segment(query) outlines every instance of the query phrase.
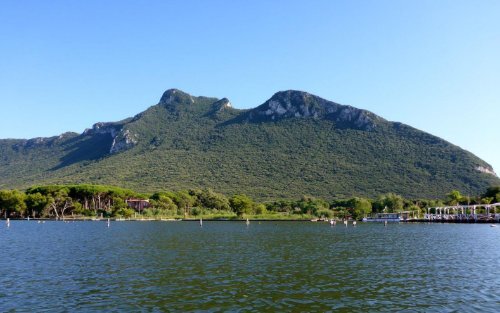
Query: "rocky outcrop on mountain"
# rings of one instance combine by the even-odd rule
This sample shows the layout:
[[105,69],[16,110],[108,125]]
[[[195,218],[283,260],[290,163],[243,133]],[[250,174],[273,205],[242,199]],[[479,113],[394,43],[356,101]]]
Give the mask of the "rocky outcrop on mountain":
[[30,139],[15,140],[14,149],[26,148],[24,149],[36,148],[42,146],[49,146],[54,144],[58,142],[61,142],[67,139],[77,136],[78,134],[71,132],[66,132],[58,136],[46,137],[38,137]]
[[226,98],[222,98],[222,99],[217,101],[212,105],[214,110],[219,111],[223,111],[226,109],[231,109],[232,107],[232,105],[230,101]]
[[371,130],[376,127],[376,123],[380,118],[370,112],[363,110],[329,101],[305,92],[290,90],[277,93],[270,99],[263,104],[247,112],[246,121],[274,121],[286,118],[301,118],[328,119],[336,122],[342,127],[355,128],[365,130]]
[[110,151],[111,154],[120,152],[131,148],[138,143],[138,137],[136,134],[132,134],[129,129],[123,129],[113,138],[113,142]]
[[482,173],[490,174],[491,175],[496,176],[498,175],[494,172],[493,168],[489,167],[478,166],[477,168],[476,166],[476,170]]
[[121,130],[122,126],[123,125],[118,125],[115,123],[108,123],[98,122],[93,125],[91,129],[85,129],[82,135],[90,135],[88,136],[99,134],[109,134],[110,136],[114,138],[119,131]]
[[[122,124],[114,123],[104,123],[100,122],[95,124],[94,124],[92,128],[85,130],[82,135],[84,136],[107,135],[111,136],[112,140],[112,144],[109,150],[110,154],[118,153],[131,148],[138,143],[138,136],[134,134],[129,130],[124,128]],[[132,119],[133,121],[139,118],[139,117]]]

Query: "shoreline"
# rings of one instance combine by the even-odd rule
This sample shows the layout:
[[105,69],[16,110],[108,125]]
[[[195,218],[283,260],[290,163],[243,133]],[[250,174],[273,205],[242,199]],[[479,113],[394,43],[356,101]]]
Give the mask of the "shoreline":
[[[450,224],[499,224],[500,220],[437,220],[415,219],[397,221],[395,224],[400,223],[410,223],[427,224],[431,223]],[[107,222],[108,218],[61,218],[57,219],[51,218],[9,218],[10,221],[38,221],[43,222],[47,221],[56,222]],[[199,222],[201,218],[188,218],[184,219],[166,218],[155,219],[149,218],[135,218],[125,219],[109,218],[110,222]],[[311,219],[272,219],[267,218],[263,219],[248,219],[248,222],[300,222],[323,223],[328,223],[328,221],[311,221]],[[203,219],[202,217],[202,221],[207,222],[246,222],[247,219],[221,218],[211,218]],[[355,221],[359,224],[383,224],[383,222],[369,222]],[[6,221],[8,220],[2,217],[1,221]],[[354,220],[348,220],[351,225]],[[342,220],[337,220],[337,222],[342,222]]]

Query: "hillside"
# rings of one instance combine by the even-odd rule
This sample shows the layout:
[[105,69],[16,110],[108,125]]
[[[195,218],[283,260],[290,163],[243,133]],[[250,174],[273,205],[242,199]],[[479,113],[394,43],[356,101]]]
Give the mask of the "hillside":
[[228,99],[196,97],[175,89],[165,91],[159,103],[132,118],[112,123],[98,123],[81,134],[67,133],[54,137],[25,140],[17,139],[0,139],[0,188],[25,188],[37,184],[60,183],[82,183],[109,184],[143,191],[172,190],[208,187],[227,194],[246,193],[260,199],[283,198],[295,198],[306,195],[328,198],[341,198],[355,195],[373,197],[381,193],[394,192],[410,198],[439,198],[454,188],[465,194],[479,194],[491,185],[500,183],[489,164],[470,153],[437,137],[400,123],[390,122],[368,111],[338,104],[304,92],[294,91],[279,92],[263,104],[251,110],[234,109]]

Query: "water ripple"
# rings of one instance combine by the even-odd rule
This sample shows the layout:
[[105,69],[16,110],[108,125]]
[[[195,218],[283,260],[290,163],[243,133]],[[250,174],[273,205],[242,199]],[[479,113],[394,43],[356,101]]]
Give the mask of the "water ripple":
[[0,263],[0,311],[37,312],[79,311],[142,312],[181,311],[204,312],[292,311],[299,312],[497,312],[500,305],[500,267],[499,230],[485,225],[443,225],[439,224],[397,225],[362,224],[355,227],[331,227],[325,223],[264,222],[252,223],[249,228],[240,222],[205,222],[202,229],[197,223],[133,222],[113,223],[109,229],[101,222],[58,223],[50,222],[43,224],[13,221],[9,229],[0,226],[0,236],[3,242]]

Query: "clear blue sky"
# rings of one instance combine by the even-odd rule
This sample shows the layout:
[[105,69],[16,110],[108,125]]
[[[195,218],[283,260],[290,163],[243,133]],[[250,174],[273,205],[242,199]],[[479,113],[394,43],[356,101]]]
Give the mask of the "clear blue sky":
[[0,5],[0,138],[25,138],[56,135],[66,131],[81,132],[97,121],[116,121],[136,114],[157,103],[163,91],[169,88],[178,88],[194,95],[228,97],[237,109],[258,106],[278,90],[295,89],[307,91],[337,102],[369,110],[390,120],[402,122],[441,137],[474,153],[491,164],[500,173],[500,1],[419,0],[411,1],[242,1],[180,1],[35,1],[1,0]]

